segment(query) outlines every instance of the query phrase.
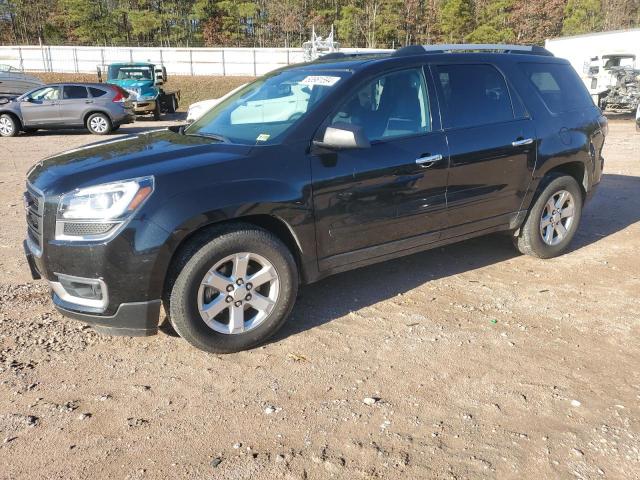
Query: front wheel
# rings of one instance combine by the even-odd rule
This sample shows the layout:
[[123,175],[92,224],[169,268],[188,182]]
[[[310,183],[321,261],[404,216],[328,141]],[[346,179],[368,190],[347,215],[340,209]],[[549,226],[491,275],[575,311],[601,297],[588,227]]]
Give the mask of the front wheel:
[[13,137],[18,135],[20,129],[18,121],[12,115],[8,114],[2,114],[0,117],[0,136],[5,137]]
[[228,353],[249,349],[262,343],[276,332],[285,322],[294,304],[298,286],[298,274],[296,264],[290,251],[279,239],[269,232],[249,225],[237,225],[233,227],[224,227],[213,230],[197,238],[184,250],[175,267],[176,278],[170,292],[169,306],[170,320],[177,333],[195,347],[209,352]]
[[574,237],[580,222],[583,203],[582,191],[574,178],[565,174],[553,178],[540,194],[532,207],[524,224],[521,228],[518,236],[514,238],[514,243],[521,253],[540,258],[551,258],[559,255],[564,252]]

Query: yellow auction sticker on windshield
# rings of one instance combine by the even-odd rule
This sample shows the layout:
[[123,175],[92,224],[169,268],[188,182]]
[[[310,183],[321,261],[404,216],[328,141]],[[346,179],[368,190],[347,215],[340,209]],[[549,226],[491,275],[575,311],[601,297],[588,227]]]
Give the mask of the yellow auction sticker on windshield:
[[270,138],[270,134],[263,134],[265,133],[258,135],[257,139],[255,140],[258,141],[264,142],[266,141]]
[[334,76],[307,76],[299,83],[306,85],[331,86],[332,86],[340,80],[340,77]]

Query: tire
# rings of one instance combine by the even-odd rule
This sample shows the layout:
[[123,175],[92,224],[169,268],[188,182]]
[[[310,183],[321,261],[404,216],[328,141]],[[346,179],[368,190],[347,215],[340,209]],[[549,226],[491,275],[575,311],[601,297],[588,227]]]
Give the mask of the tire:
[[[254,226],[245,224],[237,224],[212,229],[194,238],[179,256],[169,276],[169,319],[176,332],[190,344],[204,351],[215,353],[230,353],[252,348],[266,341],[284,324],[295,302],[298,286],[298,273],[295,261],[290,251],[279,239],[269,232]],[[235,275],[237,266],[248,259],[246,275]],[[201,311],[209,306],[213,316],[206,320]],[[202,284],[206,277],[219,287],[207,287]],[[252,285],[251,278],[261,284]],[[260,277],[254,275],[259,271]]]
[[10,114],[2,114],[0,117],[0,136],[5,137],[13,137],[17,136],[20,131],[20,124],[18,120],[14,116]]
[[170,97],[170,101],[168,103],[168,113],[172,114],[176,113],[176,112],[178,108],[178,103],[175,95],[171,95]]
[[[542,191],[531,208],[518,236],[513,239],[517,248],[521,253],[543,259],[556,257],[564,252],[571,242],[579,226],[583,207],[583,197],[581,189],[573,177],[566,175],[554,175],[548,179],[548,184]],[[543,223],[547,224],[543,228]]]
[[160,104],[159,100],[160,99],[156,100],[156,104],[152,114],[153,114],[153,119],[156,121],[160,120],[161,116]]
[[106,114],[102,113],[95,113],[90,115],[87,119],[86,126],[90,133],[97,135],[104,135],[108,134],[112,131],[113,127],[110,118]]

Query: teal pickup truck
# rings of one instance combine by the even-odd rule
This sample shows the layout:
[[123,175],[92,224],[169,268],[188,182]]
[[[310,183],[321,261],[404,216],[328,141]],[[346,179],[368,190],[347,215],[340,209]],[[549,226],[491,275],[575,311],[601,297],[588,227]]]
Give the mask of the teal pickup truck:
[[[135,115],[153,115],[154,119],[158,120],[162,113],[176,113],[180,96],[180,91],[168,92],[161,87],[167,80],[166,68],[155,64],[142,62],[134,62],[132,63],[114,63],[106,67],[106,82],[120,87],[129,92],[134,109]],[[98,67],[98,75],[102,82],[102,71]]]

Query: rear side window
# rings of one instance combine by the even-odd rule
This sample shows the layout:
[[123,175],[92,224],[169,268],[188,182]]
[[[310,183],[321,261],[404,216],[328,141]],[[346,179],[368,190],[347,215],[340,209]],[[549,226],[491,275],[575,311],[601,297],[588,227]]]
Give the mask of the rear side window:
[[456,128],[477,126],[514,120],[514,113],[508,88],[502,75],[496,68],[490,65],[478,64],[454,64],[450,65],[439,65],[435,67],[436,79],[436,86],[439,94],[444,128]]
[[63,99],[84,99],[88,98],[87,89],[83,86],[63,86]]
[[561,113],[579,109],[593,107],[593,102],[586,88],[571,65],[546,63],[521,63],[520,67],[533,85],[551,113]]
[[104,90],[98,88],[90,87],[89,89],[92,97],[97,98],[106,95],[107,92]]

